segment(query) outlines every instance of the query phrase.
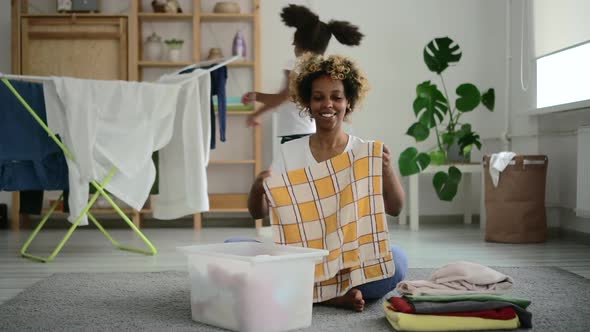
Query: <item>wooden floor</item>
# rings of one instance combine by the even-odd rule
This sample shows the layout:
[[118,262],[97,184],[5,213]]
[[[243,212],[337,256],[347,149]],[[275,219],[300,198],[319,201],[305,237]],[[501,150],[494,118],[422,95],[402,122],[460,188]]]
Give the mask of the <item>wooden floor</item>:
[[[98,230],[81,228],[75,231],[58,256],[51,263],[39,263],[20,257],[19,252],[30,231],[13,232],[6,230],[0,230],[0,303],[3,303],[34,283],[54,273],[77,272],[146,271],[186,270],[186,259],[177,251],[175,247],[203,243],[216,243],[233,236],[257,237],[256,231],[252,228],[220,228],[208,227],[197,233],[188,228],[154,228],[142,230],[160,252],[155,256],[150,256],[117,250]],[[590,246],[572,239],[553,237],[546,243],[518,245],[486,243],[477,225],[422,225],[419,232],[411,232],[407,226],[390,225],[392,241],[404,249],[408,255],[410,267],[438,267],[445,263],[456,260],[468,260],[491,266],[557,266],[590,279]],[[63,236],[66,230],[52,229],[42,232],[31,246],[31,253],[42,255],[50,252]],[[141,246],[142,242],[130,230],[119,229],[110,231],[114,238],[123,244]]]

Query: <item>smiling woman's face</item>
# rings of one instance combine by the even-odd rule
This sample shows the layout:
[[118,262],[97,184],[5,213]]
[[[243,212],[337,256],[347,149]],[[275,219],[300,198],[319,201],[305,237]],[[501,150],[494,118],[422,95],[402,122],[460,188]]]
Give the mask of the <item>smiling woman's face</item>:
[[313,81],[309,108],[311,112],[311,116],[315,119],[317,130],[331,130],[340,127],[345,117],[348,104],[342,81],[331,79],[329,76],[325,75],[319,77]]

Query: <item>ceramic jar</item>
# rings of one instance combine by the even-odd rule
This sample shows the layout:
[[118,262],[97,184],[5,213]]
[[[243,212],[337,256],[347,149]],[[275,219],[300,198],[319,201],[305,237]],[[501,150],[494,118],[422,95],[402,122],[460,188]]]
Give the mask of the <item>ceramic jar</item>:
[[207,60],[210,60],[219,58],[223,58],[223,54],[221,48],[211,48],[207,57]]
[[162,59],[162,50],[163,46],[161,37],[154,32],[147,38],[144,47],[144,53],[146,60],[156,61]]

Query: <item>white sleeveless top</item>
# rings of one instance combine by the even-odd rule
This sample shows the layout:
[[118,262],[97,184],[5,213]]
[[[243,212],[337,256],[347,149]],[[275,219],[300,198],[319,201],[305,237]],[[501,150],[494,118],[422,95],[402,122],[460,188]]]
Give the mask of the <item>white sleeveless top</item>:
[[[278,107],[277,116],[277,126],[276,130],[277,136],[284,136],[306,134],[310,134],[315,133],[316,129],[315,125],[315,121],[306,114],[302,112],[297,108],[295,102],[289,101],[284,103]],[[289,71],[293,70],[295,63],[295,59],[292,59],[285,65],[284,70]]]

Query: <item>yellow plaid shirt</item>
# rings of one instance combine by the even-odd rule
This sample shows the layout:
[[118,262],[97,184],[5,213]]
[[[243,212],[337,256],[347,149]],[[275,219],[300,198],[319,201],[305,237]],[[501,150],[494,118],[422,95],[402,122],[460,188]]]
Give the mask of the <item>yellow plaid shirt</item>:
[[264,183],[266,194],[272,214],[272,226],[274,242],[281,244],[329,250],[329,255],[315,266],[314,302],[322,302],[342,295],[355,286],[393,276],[395,269],[392,258],[382,192],[382,164],[383,144],[379,142],[369,142],[357,148],[350,150],[328,160],[308,167],[274,175],[266,179]]

